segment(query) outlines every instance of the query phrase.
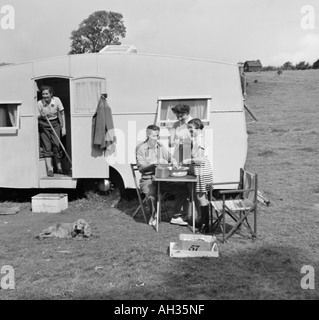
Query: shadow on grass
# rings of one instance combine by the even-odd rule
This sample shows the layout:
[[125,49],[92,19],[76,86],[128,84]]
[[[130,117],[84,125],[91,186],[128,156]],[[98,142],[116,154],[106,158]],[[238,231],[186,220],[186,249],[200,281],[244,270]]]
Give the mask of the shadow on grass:
[[[300,285],[302,275],[300,270],[305,260],[300,250],[294,247],[268,246],[262,246],[258,248],[243,248],[235,250],[226,244],[220,248],[221,253],[219,258],[167,258],[166,264],[158,264],[154,281],[150,278],[144,283],[136,283],[134,275],[137,266],[131,267],[132,278],[122,288],[111,288],[107,290],[92,289],[74,292],[69,298],[67,292],[58,299],[109,300],[263,300],[314,299],[319,299],[319,293],[314,290],[303,290]],[[163,259],[163,257],[154,257],[154,264],[158,263],[157,259]]]
[[[197,265],[192,272],[168,274],[167,285],[175,283],[181,289],[186,290],[183,294],[183,298],[193,299],[198,296],[202,298],[215,299],[288,299],[292,297],[301,299],[306,298],[318,298],[319,294],[302,289],[300,283],[302,276],[300,273],[301,267],[309,261],[300,250],[292,246],[288,247],[274,246],[262,246],[258,248],[251,248],[247,250],[244,245],[236,245],[237,249],[234,253],[229,244],[219,246],[221,253],[219,258],[202,258],[202,263]],[[186,259],[183,269],[189,269],[193,263],[190,259]],[[231,249],[228,253],[227,249]]]
[[31,198],[36,195],[40,193],[67,193],[68,195],[68,200],[71,201],[75,200],[84,196],[84,195],[79,193],[78,190],[74,189],[49,189],[51,190],[45,189],[22,189],[4,188],[0,188],[0,201],[14,202],[19,203],[31,202]]
[[[140,223],[145,223],[145,221],[141,207],[136,213],[136,211],[139,206],[139,202],[135,190],[132,191],[134,191],[129,198],[127,197],[123,199],[117,204],[116,208],[123,212],[124,213],[128,216],[133,218],[135,222]],[[169,222],[171,218],[172,214],[172,202],[169,201],[172,199],[168,199],[162,204],[161,215],[161,221],[165,222]],[[146,221],[148,222],[151,216],[150,211],[147,204],[144,204],[145,213],[146,217]]]
[[[302,290],[300,282],[303,275],[300,272],[302,266],[306,263],[307,259],[303,257],[302,252],[294,247],[265,246],[251,250],[248,252],[244,249],[240,252],[233,254],[226,254],[227,246],[221,247],[221,256],[218,258],[200,258],[195,261],[190,258],[175,261],[175,265],[169,272],[162,270],[163,283],[159,287],[157,293],[152,290],[143,293],[150,299],[187,299],[191,300],[204,299],[240,299],[244,300],[257,299],[266,299],[270,300],[275,299],[318,299],[319,293],[309,290]],[[165,288],[169,288],[169,294],[165,293]],[[318,268],[318,260],[316,263]]]

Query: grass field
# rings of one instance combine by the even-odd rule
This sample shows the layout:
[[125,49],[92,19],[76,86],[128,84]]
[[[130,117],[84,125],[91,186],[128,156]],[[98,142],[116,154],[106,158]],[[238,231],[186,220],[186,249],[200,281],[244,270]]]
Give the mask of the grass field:
[[[319,299],[319,286],[317,282],[314,290],[303,290],[300,284],[302,278],[301,269],[303,265],[312,265],[319,276],[319,188],[318,169],[319,133],[318,118],[319,96],[319,70],[286,71],[279,77],[275,72],[247,73],[248,88],[246,102],[259,120],[253,123],[248,116],[249,147],[246,168],[259,174],[259,188],[272,203],[269,207],[260,204],[258,208],[258,236],[255,242],[236,234],[226,243],[218,243],[220,254],[219,258],[199,258],[177,259],[170,258],[167,253],[169,242],[178,240],[179,233],[190,233],[189,229],[162,222],[159,234],[139,217],[134,221],[130,216],[137,204],[137,200],[125,200],[115,207],[112,199],[91,192],[87,198],[70,200],[68,209],[60,214],[32,214],[29,194],[19,195],[19,202],[15,202],[15,197],[4,199],[0,205],[4,207],[20,206],[19,214],[9,216],[0,216],[0,266],[11,265],[15,270],[16,290],[0,290],[0,299],[135,299],[139,300],[172,299],[207,300],[230,299],[270,299]],[[55,222],[72,222],[81,217],[90,223],[94,236],[91,240],[69,240],[49,239],[42,241],[34,240],[34,235]]]

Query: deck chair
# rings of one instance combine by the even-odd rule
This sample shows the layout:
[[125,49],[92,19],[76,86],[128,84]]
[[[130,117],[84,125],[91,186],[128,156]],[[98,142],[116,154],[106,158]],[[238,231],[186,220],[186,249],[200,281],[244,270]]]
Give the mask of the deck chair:
[[[130,165],[133,177],[139,202],[139,205],[134,212],[132,216],[133,219],[140,210],[141,210],[145,221],[146,224],[147,222],[146,213],[145,202],[146,204],[146,200],[145,196],[144,199],[140,190],[139,185],[137,180],[136,171],[139,171],[137,164],[133,164],[131,163]],[[162,207],[163,211],[167,213],[169,211],[168,210],[165,204],[165,200],[169,197],[169,194],[168,193],[164,193],[162,196]]]
[[[222,196],[222,200],[218,200],[212,197],[213,184],[210,189],[210,200],[213,216],[215,212],[217,218],[211,225],[213,231],[219,226],[221,226],[223,235],[223,243],[244,225],[247,228],[251,235],[253,240],[257,237],[257,196],[258,188],[257,174],[252,174],[241,168],[240,171],[240,181],[236,182],[230,182],[227,184],[238,184],[239,189],[225,190],[220,191],[220,195]],[[226,214],[235,222],[230,231],[226,235]],[[254,224],[253,231],[248,221],[248,215],[253,215],[253,222]],[[230,195],[232,194],[236,194],[234,199],[226,199],[226,195]],[[218,183],[222,185],[227,183]]]

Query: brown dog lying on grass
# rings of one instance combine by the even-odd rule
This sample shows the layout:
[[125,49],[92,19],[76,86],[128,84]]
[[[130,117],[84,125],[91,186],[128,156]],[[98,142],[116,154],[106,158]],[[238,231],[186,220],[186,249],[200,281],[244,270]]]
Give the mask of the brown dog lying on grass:
[[84,220],[80,219],[73,223],[57,223],[56,225],[48,227],[48,228],[42,231],[39,235],[38,235],[34,237],[40,240],[44,238],[49,238],[53,237],[60,238],[74,238],[79,236],[85,238],[90,238],[91,236],[91,230],[88,223]]

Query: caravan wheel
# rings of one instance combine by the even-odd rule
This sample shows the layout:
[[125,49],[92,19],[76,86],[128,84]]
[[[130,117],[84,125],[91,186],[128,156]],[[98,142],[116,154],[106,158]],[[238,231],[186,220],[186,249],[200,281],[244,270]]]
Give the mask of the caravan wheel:
[[90,192],[98,193],[99,195],[108,197],[112,203],[119,202],[124,194],[125,190],[124,183],[122,178],[120,174],[114,168],[110,167],[110,179],[78,179],[77,184],[77,191],[80,196],[84,197]]
[[123,196],[125,191],[125,186],[122,177],[118,171],[111,167],[110,168],[110,174],[111,190],[116,190],[119,192],[120,196]]

